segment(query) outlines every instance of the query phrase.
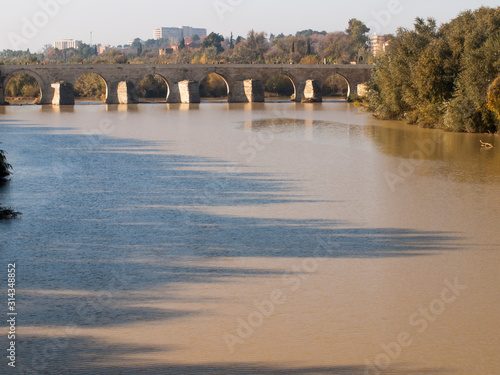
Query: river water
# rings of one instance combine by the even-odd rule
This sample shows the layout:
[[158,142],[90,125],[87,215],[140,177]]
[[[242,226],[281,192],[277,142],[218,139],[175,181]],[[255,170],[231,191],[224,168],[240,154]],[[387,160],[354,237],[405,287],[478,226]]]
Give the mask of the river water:
[[[381,121],[347,103],[300,104],[288,103],[247,104],[205,103],[198,105],[151,104],[110,106],[102,105],[0,107],[0,141],[15,169],[12,181],[0,188],[0,202],[23,212],[22,219],[0,223],[0,254],[4,292],[2,314],[7,314],[7,264],[16,263],[16,369],[9,368],[5,357],[0,364],[0,372],[16,374],[398,374],[500,374],[500,232],[500,146],[497,136],[448,133]],[[492,149],[481,148],[480,140],[497,145]],[[0,342],[9,349],[5,335]]]

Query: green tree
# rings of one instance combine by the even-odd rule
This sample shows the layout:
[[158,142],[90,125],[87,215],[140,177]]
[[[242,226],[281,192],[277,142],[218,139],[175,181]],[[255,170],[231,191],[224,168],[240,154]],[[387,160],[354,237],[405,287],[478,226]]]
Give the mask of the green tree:
[[214,47],[216,48],[218,53],[224,52],[224,48],[222,46],[222,42],[224,41],[224,37],[222,35],[212,32],[204,40],[201,44],[201,47],[204,48]]
[[242,63],[265,63],[265,58],[264,56],[270,47],[264,32],[257,33],[252,29],[248,34],[247,39],[237,44],[234,50],[232,58],[235,62]]
[[496,114],[499,119],[500,117],[500,77],[497,77],[489,87],[488,90],[488,109]]
[[366,48],[369,40],[368,33],[370,30],[364,23],[356,19],[350,19],[348,24],[348,28],[346,30],[347,35],[349,36],[357,51],[358,50]]
[[500,126],[500,119],[495,110],[496,87],[493,83],[500,74],[500,8],[490,8],[482,7],[476,10],[464,12],[450,22],[443,25],[438,29],[434,20],[417,19],[413,30],[399,29],[395,37],[391,40],[388,51],[379,58],[373,71],[369,94],[370,107],[379,116],[385,118],[405,119],[409,122],[429,127],[440,127],[455,131],[482,132],[497,132]]
[[364,23],[356,19],[351,19],[346,30],[347,34],[351,40],[355,53],[358,62],[367,62],[369,55],[370,57],[369,44],[368,46],[369,40],[368,33],[370,30]]
[[181,38],[179,42],[179,50],[183,50],[186,46],[185,43],[185,39],[183,38]]

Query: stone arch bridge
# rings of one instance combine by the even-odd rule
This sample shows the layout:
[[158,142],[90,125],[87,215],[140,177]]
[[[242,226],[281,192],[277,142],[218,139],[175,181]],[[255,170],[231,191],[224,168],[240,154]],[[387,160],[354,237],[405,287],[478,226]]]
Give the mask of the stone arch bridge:
[[89,65],[72,64],[68,65],[0,65],[0,104],[4,104],[4,91],[8,81],[17,74],[28,74],[34,77],[40,86],[41,92],[40,104],[67,105],[74,105],[74,93],[73,88],[78,78],[87,73],[96,73],[104,79],[107,87],[106,104],[125,104],[137,102],[136,89],[143,78],[151,74],[157,74],[165,80],[168,88],[167,103],[200,103],[199,87],[202,80],[211,73],[217,73],[226,81],[228,92],[228,102],[264,102],[264,84],[272,77],[279,74],[287,76],[295,87],[295,101],[322,101],[321,90],[326,79],[336,73],[347,80],[350,95],[357,95],[358,85],[370,81],[372,65],[304,65],[262,64],[172,65],[148,64],[99,64]]

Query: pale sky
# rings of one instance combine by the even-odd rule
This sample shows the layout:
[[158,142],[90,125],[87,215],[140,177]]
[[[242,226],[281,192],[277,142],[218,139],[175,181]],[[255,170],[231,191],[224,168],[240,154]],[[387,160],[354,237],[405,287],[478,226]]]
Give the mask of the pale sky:
[[498,0],[359,0],[355,1],[317,0],[131,0],[3,0],[0,9],[0,49],[29,49],[33,52],[40,50],[45,45],[61,39],[75,39],[90,43],[90,32],[93,31],[93,44],[121,45],[134,38],[149,39],[153,37],[153,29],[160,26],[167,27],[189,26],[206,28],[228,37],[232,31],[235,36],[245,36],[250,29],[277,34],[293,34],[297,31],[307,29],[334,31],[344,30],[350,18],[358,18],[379,34],[392,33],[400,26],[411,27],[416,17],[434,17],[439,24],[447,22],[464,10],[483,6],[498,7]]

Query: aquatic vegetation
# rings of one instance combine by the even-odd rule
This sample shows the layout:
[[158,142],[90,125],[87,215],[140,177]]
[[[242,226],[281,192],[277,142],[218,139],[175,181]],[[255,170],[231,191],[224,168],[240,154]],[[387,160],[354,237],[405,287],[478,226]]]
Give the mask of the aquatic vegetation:
[[[8,178],[11,174],[12,166],[7,162],[6,155],[5,151],[0,150],[0,181]],[[0,220],[9,219],[14,219],[22,213],[12,210],[11,208],[3,208],[0,202]]]
[[0,179],[4,179],[10,176],[11,174],[10,170],[12,169],[12,166],[8,163],[6,158],[6,154],[4,150],[0,150]]
[[13,219],[17,218],[22,213],[12,210],[14,209],[8,208],[4,208],[0,203],[0,220]]

